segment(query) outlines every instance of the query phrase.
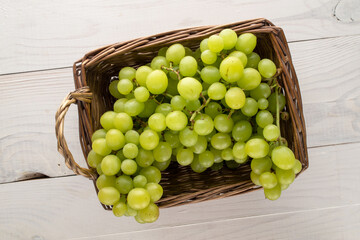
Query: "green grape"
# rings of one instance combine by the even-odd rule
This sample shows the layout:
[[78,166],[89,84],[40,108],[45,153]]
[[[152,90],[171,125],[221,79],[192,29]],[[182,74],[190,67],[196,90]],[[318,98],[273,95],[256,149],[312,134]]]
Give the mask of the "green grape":
[[194,76],[197,72],[198,65],[194,57],[190,56],[185,56],[185,57],[181,59],[179,66],[179,70],[182,76],[189,77],[190,77]]
[[295,158],[295,163],[292,169],[293,169],[294,173],[297,174],[302,170],[302,165],[300,161],[296,159]]
[[211,84],[217,82],[221,79],[221,76],[218,68],[213,66],[207,66],[203,68],[202,69],[200,75],[202,80],[206,83]]
[[140,134],[139,141],[140,144],[143,149],[148,150],[153,150],[158,145],[159,141],[159,135],[155,131],[148,129],[150,130],[146,130]]
[[120,79],[118,83],[117,88],[119,92],[120,93],[124,95],[126,95],[130,93],[133,89],[133,84],[131,80],[127,79]]
[[136,159],[137,164],[141,167],[147,167],[152,165],[154,161],[154,159],[153,152],[151,151],[140,148],[137,156]]
[[133,185],[133,181],[131,177],[126,175],[122,175],[118,177],[117,177],[115,181],[115,186],[118,191],[122,194],[127,194],[132,190],[134,186]]
[[266,156],[262,158],[254,158],[251,162],[251,168],[253,172],[259,175],[263,173],[264,172],[269,172],[272,166],[272,162],[270,158],[267,156]]
[[167,76],[163,71],[159,70],[153,70],[147,77],[146,82],[146,86],[149,91],[153,94],[159,94],[164,93],[168,86],[168,80]]
[[156,113],[161,113],[165,116],[166,116],[171,112],[173,111],[171,104],[167,103],[163,103],[159,105],[158,105],[155,110]]
[[224,46],[224,44],[223,39],[219,36],[215,35],[211,35],[213,36],[210,36],[207,43],[210,51],[217,53],[223,50]]
[[220,104],[216,102],[209,102],[207,106],[205,108],[205,114],[209,115],[213,120],[217,115],[218,115],[222,113],[222,108]]
[[181,79],[178,84],[177,87],[178,91],[181,96],[187,100],[195,100],[199,98],[200,94],[202,91],[202,86],[200,82],[194,78],[190,77],[186,77],[182,79]]
[[137,216],[138,211],[131,208],[128,204],[127,202],[127,210],[124,215],[127,216],[133,216],[133,217]]
[[261,75],[265,78],[270,78],[274,76],[276,72],[276,66],[272,60],[264,58],[266,59],[259,60],[261,61],[258,64],[258,69]]
[[195,52],[193,54],[194,58],[198,61],[199,64],[200,62],[201,56],[201,52],[200,48],[197,48]]
[[295,157],[293,152],[292,151],[292,150],[285,146],[278,146],[273,149],[272,152],[271,156],[272,160],[277,167],[280,168],[284,170],[289,170],[293,168],[295,164]]
[[98,164],[100,164],[103,158],[104,157],[98,154],[93,150],[91,150],[88,155],[87,157],[87,161],[90,167],[95,168],[96,168]]
[[156,161],[160,162],[164,162],[170,159],[172,153],[172,149],[170,144],[166,142],[159,142],[159,143],[155,149],[153,150],[153,154]]
[[234,124],[233,119],[228,117],[227,115],[223,114],[218,114],[214,119],[214,125],[217,131],[225,133],[228,133],[232,131]]
[[134,98],[129,100],[125,103],[124,110],[124,112],[128,114],[130,116],[136,116],[138,115],[144,110],[145,106],[143,102],[139,102],[135,99]]
[[248,140],[245,145],[245,150],[248,156],[249,156],[253,158],[261,158],[266,157],[269,151],[269,147],[268,143],[264,140],[259,138],[255,138]]
[[195,99],[197,100],[191,100],[193,101],[187,100],[186,101],[186,109],[190,111],[196,111],[199,107],[200,109],[201,103],[199,99]]
[[243,142],[236,142],[233,147],[232,152],[232,153],[234,157],[234,158],[241,159],[245,159],[247,158],[247,154],[245,150],[245,143]]
[[98,174],[98,175],[102,175],[103,173],[101,169],[101,164],[98,164],[97,168],[96,166],[96,170]]
[[260,85],[261,81],[261,76],[259,72],[256,69],[252,68],[245,68],[243,72],[243,74],[241,78],[237,81],[237,85],[241,88],[245,90],[252,90],[256,88]]
[[209,49],[208,46],[208,38],[204,39],[203,39],[200,44],[200,51],[203,52],[204,52],[204,51]]
[[140,66],[136,71],[136,79],[137,83],[141,86],[146,86],[146,82],[147,76],[154,70],[148,66]]
[[261,98],[265,98],[265,99],[269,97],[271,93],[271,89],[269,85],[265,83],[260,83],[259,86],[254,89],[250,91],[250,96],[256,100],[259,100]]
[[258,107],[259,109],[264,110],[267,108],[268,108],[269,103],[267,99],[263,98],[258,99],[258,103],[257,101]]
[[211,140],[212,136],[216,134],[216,129],[214,128],[212,132],[210,134],[206,135],[205,136],[206,139],[209,143]]
[[219,71],[222,78],[226,81],[232,83],[232,82],[236,82],[240,80],[242,75],[243,75],[243,70],[244,68],[242,63],[239,58],[230,56],[228,56],[221,62]]
[[157,56],[151,61],[151,65],[150,65],[153,70],[162,70],[165,72],[167,72],[167,70],[164,70],[160,67],[163,67],[161,66],[169,67],[170,65],[166,58],[163,56]]
[[217,163],[221,163],[223,160],[221,156],[221,150],[218,150],[212,147],[210,147],[210,151],[213,153],[214,157],[214,162]]
[[264,189],[264,193],[266,198],[273,201],[278,199],[281,195],[281,187],[279,184],[277,185],[273,188],[269,189]]
[[237,51],[233,51],[227,56],[236,57],[242,62],[243,66],[246,66],[247,62],[247,58],[246,54],[242,53],[244,52]]
[[251,117],[255,115],[258,111],[258,105],[257,101],[252,98],[248,97],[247,97],[245,101],[245,103],[243,107],[241,108],[241,112],[246,116]]
[[141,175],[136,175],[138,176],[135,176],[133,180],[133,184],[135,188],[145,188],[146,184],[147,184],[147,180],[145,176]]
[[248,159],[248,157],[242,158],[238,158],[234,157],[234,161],[237,163],[242,164],[246,163]]
[[210,151],[206,151],[198,155],[199,162],[203,167],[207,168],[211,167],[214,163],[214,154]]
[[240,111],[235,111],[231,116],[232,118],[235,123],[241,121],[246,120],[246,122],[249,118],[246,116]]
[[116,129],[111,129],[107,132],[106,137],[106,144],[110,149],[114,150],[118,150],[122,148],[125,144],[125,138],[123,134],[120,130]]
[[125,135],[125,141],[128,143],[134,143],[132,144],[138,145],[139,143],[139,133],[137,131],[133,130],[128,130]]
[[123,96],[118,90],[117,87],[119,80],[114,80],[116,81],[112,81],[109,85],[109,91],[112,96],[119,99],[120,98],[124,97]]
[[295,178],[295,174],[293,170],[294,169],[287,170],[283,170],[277,167],[275,172],[277,177],[278,182],[282,185],[289,185],[293,182]]
[[92,135],[91,140],[93,142],[97,139],[101,138],[105,138],[106,136],[107,131],[104,129],[100,129],[96,130]]
[[260,175],[259,180],[264,189],[269,189],[274,188],[277,184],[277,178],[275,174],[270,172],[264,172]]
[[142,118],[147,118],[154,113],[155,110],[158,105],[151,99],[150,99],[144,103],[144,110],[139,114],[137,115]]
[[100,121],[101,126],[106,130],[108,130],[114,128],[114,119],[117,113],[116,113],[112,111],[108,111],[106,112],[101,116]]
[[166,94],[167,93],[171,95],[174,96],[179,94],[177,88],[177,87],[179,80],[175,80],[170,78],[168,82],[168,86],[166,90]]
[[198,154],[199,154],[205,151],[207,147],[207,141],[206,137],[202,136],[198,136],[198,138],[196,144],[194,145],[190,148],[193,153]]
[[121,69],[119,73],[119,79],[127,79],[131,80],[135,78],[136,72],[137,71],[133,68],[131,67],[125,67]]
[[258,126],[257,127],[256,131],[257,133],[257,134],[259,137],[264,139],[263,134],[263,128],[262,128]]
[[129,175],[133,175],[137,170],[137,164],[134,160],[128,159],[124,159],[126,160],[122,161],[121,166],[121,171],[125,174]]
[[257,43],[257,39],[255,35],[251,33],[244,33],[240,35],[237,40],[236,47],[235,45],[236,50],[243,52],[246,54],[250,54],[255,48]]
[[226,92],[225,97],[225,101],[228,106],[233,109],[239,109],[243,107],[245,103],[246,98],[244,92],[240,88],[236,87],[232,87]]
[[186,101],[182,96],[178,95],[177,95],[172,98],[170,103],[173,110],[183,110],[186,105]]
[[193,56],[194,54],[192,50],[188,47],[184,47],[185,49],[185,56]]
[[108,176],[104,174],[103,174],[99,175],[99,176],[96,181],[96,186],[99,190],[105,187],[114,187],[115,185],[115,178],[116,180],[115,176]]
[[134,217],[134,218],[137,222],[141,224],[145,224],[146,222],[140,218],[139,214],[137,213]]
[[221,157],[225,160],[227,161],[235,159],[234,158],[234,154],[233,156],[232,148],[227,148],[221,151]]
[[133,143],[129,143],[125,144],[125,145],[122,150],[124,156],[129,159],[133,159],[137,157],[138,153],[138,147]]
[[214,64],[217,60],[217,55],[216,53],[211,51],[212,50],[206,50],[201,53],[201,59],[204,64]]
[[147,183],[145,187],[145,189],[149,192],[150,196],[151,202],[155,202],[161,199],[161,198],[163,194],[163,189],[160,184],[154,183]]
[[222,150],[231,146],[231,139],[229,135],[225,133],[216,133],[211,139],[211,144],[215,149]]
[[161,48],[160,48],[158,52],[158,56],[165,56],[166,54],[166,50],[167,52],[168,47],[163,47]]
[[197,173],[201,173],[205,171],[207,168],[202,165],[199,161],[199,155],[195,155],[193,160],[190,166],[193,171]]
[[124,155],[123,154],[122,150],[119,150],[116,154],[116,155],[121,161],[126,159]]
[[125,104],[128,100],[127,98],[121,98],[117,100],[114,104],[114,112],[118,113],[123,112],[124,112]]
[[226,166],[230,169],[235,169],[239,167],[240,165],[240,164],[232,160],[228,161],[225,161]]
[[186,166],[191,164],[194,158],[194,154],[193,153],[190,149],[182,148],[177,152],[176,158],[178,163],[183,166]]
[[268,141],[276,141],[280,136],[280,130],[276,125],[270,124],[263,129],[263,134],[264,138]]
[[121,164],[122,164],[120,159],[115,155],[108,155],[104,157],[101,163],[101,167],[102,171],[104,174],[109,176],[116,175],[120,170]]
[[[178,74],[176,73],[179,73],[179,67],[177,66],[173,66],[172,68],[174,71],[169,71],[168,74],[170,78],[169,80],[173,80],[178,81],[180,80]],[[177,72],[174,72],[175,70]],[[181,73],[180,76],[181,78]]]
[[124,201],[123,203],[122,201],[115,203],[112,208],[112,210],[113,214],[117,217],[120,217],[124,215],[127,210],[127,206]]
[[222,47],[226,50],[229,50],[235,47],[237,40],[237,36],[236,32],[231,29],[223,29],[219,34],[220,37],[222,38],[224,47]]
[[146,167],[142,169],[141,168],[140,174],[146,177],[146,178],[149,184],[151,182],[158,183],[159,183],[161,179],[161,172],[157,168],[153,166],[148,166],[150,167]]
[[256,122],[259,127],[264,128],[268,125],[273,123],[274,118],[270,112],[266,110],[262,110],[258,112],[256,116]]
[[213,131],[214,127],[214,123],[210,116],[209,116],[205,114],[201,114],[196,116],[194,126],[194,131],[199,135],[204,136],[209,134]]
[[140,210],[145,208],[149,205],[150,201],[150,195],[146,189],[142,188],[134,188],[128,193],[127,198],[127,202],[129,206],[135,210]]
[[96,153],[103,156],[107,155],[111,153],[111,148],[108,147],[106,143],[106,139],[104,138],[98,138],[100,139],[96,139],[92,144],[92,148],[94,151]]
[[180,140],[179,139],[179,135],[171,131],[166,131],[164,134],[164,138],[166,142],[170,144],[171,148],[176,148],[181,146]]
[[166,129],[166,125],[165,118],[164,114],[160,113],[155,113],[151,115],[148,120],[148,126],[153,130],[157,132],[160,132],[165,130]]
[[[114,119],[114,127],[115,127],[123,133],[125,133],[133,128],[133,121],[131,117],[126,113],[117,113]],[[130,99],[129,101],[131,101]]]
[[166,58],[169,62],[173,62],[174,65],[178,65],[180,63],[181,59],[185,57],[185,49],[182,45],[177,43],[178,44],[174,44],[169,47],[166,52]]
[[141,86],[139,87],[138,87],[134,90],[134,94],[135,98],[138,102],[146,102],[148,99],[150,95],[148,90],[146,90],[148,89],[142,86]]
[[259,181],[260,175],[257,174],[252,171],[251,170],[250,177],[252,182],[256,185],[261,186],[260,179]]
[[223,162],[218,162],[220,163],[214,163],[211,167],[212,170],[214,171],[218,171],[223,168]]
[[209,88],[208,89],[208,95],[210,99],[215,100],[220,100],[224,98],[226,93],[226,89],[225,85],[219,82],[214,82],[216,83],[211,84]]
[[290,185],[281,184],[281,189],[282,191],[287,189]]
[[186,147],[191,147],[195,145],[198,139],[198,134],[193,130],[189,128],[191,127],[187,127],[183,129],[183,130],[179,132],[179,137],[180,143]]
[[167,169],[171,162],[171,159],[168,160],[164,162],[153,161],[155,162],[151,165],[153,166],[160,170],[161,171],[163,171]]
[[116,188],[112,187],[103,187],[105,188],[100,189],[98,193],[98,198],[100,202],[106,205],[112,205],[119,201],[120,197],[120,193],[119,192]]
[[251,52],[251,53],[247,55],[247,61],[248,59],[246,67],[249,67],[257,69],[258,68],[258,64],[260,61],[260,57],[257,53],[253,52]]
[[[277,94],[273,93],[269,96],[268,101],[269,103],[268,110],[273,113],[276,113],[276,95]],[[279,107],[279,111],[282,111],[285,106],[286,102],[285,96],[283,94],[279,93],[278,96]]]
[[180,131],[186,127],[188,121],[187,117],[184,112],[178,111],[173,111],[166,116],[166,126],[170,129],[176,131]]
[[138,214],[138,218],[140,218],[143,222],[148,223],[152,223],[156,221],[158,219],[159,215],[159,210],[156,204],[152,203],[150,203],[146,208],[139,210]]

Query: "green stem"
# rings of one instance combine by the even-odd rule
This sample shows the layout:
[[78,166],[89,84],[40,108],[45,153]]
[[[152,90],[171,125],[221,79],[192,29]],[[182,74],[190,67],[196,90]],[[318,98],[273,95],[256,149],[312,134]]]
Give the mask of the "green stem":
[[176,70],[171,67],[167,67],[163,65],[162,64],[161,69],[162,69],[174,72],[176,74],[179,81],[181,80],[180,72]]
[[230,119],[235,110],[233,109],[231,109],[228,115],[228,119]]
[[173,98],[173,95],[172,95],[168,93],[163,93],[163,95],[167,96],[165,97]]
[[193,121],[198,113],[200,113],[201,110],[207,106],[211,99],[209,97],[196,111],[194,111],[190,119],[190,122],[194,122]]

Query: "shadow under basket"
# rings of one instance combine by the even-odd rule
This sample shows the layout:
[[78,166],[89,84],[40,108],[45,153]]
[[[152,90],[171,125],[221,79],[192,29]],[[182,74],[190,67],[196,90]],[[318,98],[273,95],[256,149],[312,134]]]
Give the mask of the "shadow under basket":
[[[286,111],[291,115],[288,121],[281,121],[281,135],[287,139],[289,147],[294,151],[296,157],[302,163],[303,171],[308,168],[308,158],[306,140],[306,132],[300,91],[298,82],[285,36],[282,29],[274,25],[266,19],[255,19],[218,26],[206,26],[177,30],[106,46],[90,52],[74,64],[73,69],[76,90],[72,92],[65,98],[56,115],[56,131],[59,152],[63,155],[67,166],[77,174],[82,175],[94,181],[95,188],[97,192],[95,183],[97,176],[96,170],[91,168],[82,168],[75,162],[64,138],[64,118],[69,106],[73,103],[78,104],[80,141],[85,158],[91,149],[91,137],[93,132],[101,127],[99,121],[102,114],[111,109],[116,99],[111,96],[108,89],[111,79],[118,75],[119,70],[123,67],[128,66],[137,67],[149,63],[160,48],[176,43],[180,43],[194,50],[199,46],[201,40],[226,28],[231,28],[238,34],[247,32],[255,34],[259,40],[255,51],[263,58],[272,59],[280,70],[278,81],[287,101]],[[244,164],[236,169],[229,169],[225,167],[218,171],[207,170],[201,174],[193,172],[189,166],[185,167],[181,166],[176,162],[171,162],[170,166],[162,173],[162,178],[160,183],[164,190],[163,198],[157,202],[159,207],[168,207],[237,195],[258,189],[250,180],[250,163]],[[102,205],[105,209],[110,210],[111,206]]]

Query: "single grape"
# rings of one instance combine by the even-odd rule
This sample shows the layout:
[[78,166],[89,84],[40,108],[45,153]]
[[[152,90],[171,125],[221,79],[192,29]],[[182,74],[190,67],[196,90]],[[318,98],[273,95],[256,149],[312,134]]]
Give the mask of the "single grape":
[[226,89],[225,85],[219,82],[214,82],[216,83],[211,84],[209,88],[208,89],[208,95],[210,99],[216,100],[220,100],[224,98],[226,93]]
[[185,56],[193,56],[194,54],[194,52],[188,47],[184,47],[185,49]]
[[160,184],[154,183],[147,183],[145,187],[145,189],[149,192],[151,200],[151,202],[155,202],[161,199],[161,198],[163,194],[163,189]]
[[277,185],[273,188],[269,189],[264,189],[264,193],[266,198],[273,201],[278,199],[281,195],[281,187],[279,184]]
[[248,140],[245,145],[245,150],[248,156],[249,156],[253,158],[261,158],[266,157],[269,151],[269,147],[268,143],[264,140],[259,138],[255,138]]
[[150,201],[150,195],[146,189],[142,188],[134,188],[128,193],[127,198],[127,202],[131,208],[132,208],[135,210],[140,210],[145,208],[149,205]]
[[157,56],[152,60],[150,65],[153,70],[161,70],[165,72],[166,74],[167,70],[162,69],[162,66],[167,67],[171,66],[170,65],[170,64],[164,56]]
[[261,75],[265,78],[270,78],[274,76],[276,72],[276,66],[272,60],[264,58],[266,59],[259,60],[261,61],[258,64],[258,69]]
[[139,133],[137,131],[133,130],[128,130],[125,135],[125,139],[127,143],[132,143],[136,145],[140,144],[139,143]]
[[123,112],[124,112],[125,104],[128,100],[127,98],[121,98],[117,100],[114,104],[114,112],[118,113]]
[[160,48],[158,52],[158,56],[165,56],[166,54],[166,50],[167,52],[168,47],[163,47],[161,48]]
[[254,34],[250,33],[243,33],[238,37],[236,45],[236,50],[243,52],[246,54],[250,54],[255,48],[257,43],[257,38]]
[[217,82],[221,79],[221,76],[218,68],[213,66],[207,66],[203,68],[202,69],[200,75],[202,80],[207,83],[210,84]]
[[263,129],[263,134],[264,138],[268,141],[276,141],[280,136],[280,130],[276,125],[270,124]]
[[91,137],[91,141],[93,142],[97,139],[101,138],[105,138],[106,136],[107,131],[104,129],[99,129],[97,130],[93,133]]
[[247,158],[247,154],[245,148],[245,143],[243,142],[236,142],[233,147],[232,149],[232,153],[234,157],[234,158],[241,159],[245,159]]
[[240,164],[232,160],[228,161],[225,161],[226,166],[230,169],[235,169],[239,167],[240,165]]
[[182,148],[177,152],[176,158],[178,163],[183,166],[186,166],[191,164],[194,158],[194,154],[193,153],[190,149]]
[[[117,113],[114,119],[114,127],[115,127],[123,133],[125,133],[133,128],[133,121],[130,115],[126,113]],[[129,101],[131,101],[130,99]]]
[[92,148],[94,151],[96,153],[103,156],[107,155],[111,153],[111,148],[107,146],[105,138],[98,138],[100,139],[96,139],[92,144]]
[[117,177],[115,181],[115,186],[116,188],[121,194],[125,194],[129,193],[132,188],[133,190],[133,181],[131,177],[126,175],[120,175],[122,176]]
[[297,174],[302,170],[302,165],[300,161],[296,159],[295,162],[295,163],[292,169],[293,169],[294,173]]
[[248,59],[246,67],[249,67],[257,69],[258,68],[258,64],[260,61],[260,57],[257,53],[253,52],[251,52],[251,53],[247,55],[247,61]]
[[133,68],[131,67],[125,67],[121,69],[119,73],[119,79],[127,79],[131,80],[135,78],[136,72],[137,71]]
[[272,160],[277,167],[280,168],[284,170],[289,170],[293,168],[295,164],[295,157],[293,152],[292,151],[292,150],[285,146],[278,146],[273,149],[272,152],[271,156]]
[[258,107],[259,109],[263,110],[267,109],[269,104],[268,100],[264,98],[262,98],[258,99],[258,103],[257,101]]
[[171,147],[172,148],[176,148],[181,146],[181,145],[180,141],[179,136],[178,134],[173,132],[174,131],[167,131],[164,133],[164,137],[165,141],[169,143]]
[[173,110],[183,110],[186,105],[186,100],[182,97],[183,96],[177,95],[172,98],[170,104],[171,102],[171,106]]
[[[269,96],[268,101],[269,103],[268,110],[273,113],[276,113],[276,104],[277,106],[276,99],[276,95],[277,94],[273,93]],[[279,107],[279,111],[282,111],[285,106],[286,102],[285,96],[283,94],[279,93],[278,96]]]
[[158,145],[159,141],[159,136],[155,131],[148,129],[150,130],[146,130],[140,134],[139,141],[140,144],[143,149],[148,150],[153,150]]
[[214,119],[214,125],[217,131],[225,133],[228,133],[232,131],[234,124],[233,119],[228,117],[226,114],[218,114]]
[[272,166],[272,162],[270,158],[267,156],[266,156],[262,158],[254,158],[251,162],[251,168],[253,172],[259,175],[263,173],[264,172],[269,172]]
[[261,186],[260,179],[259,181],[260,175],[257,174],[252,171],[251,170],[250,177],[252,181],[255,185]]
[[231,29],[223,29],[219,34],[220,37],[222,38],[224,46],[223,48],[226,50],[229,50],[235,47],[237,40],[237,36],[236,32]]
[[277,177],[278,182],[282,185],[289,185],[293,182],[295,178],[295,174],[293,170],[294,169],[286,170],[285,170],[278,168],[277,167],[275,172]]
[[145,106],[143,102],[139,102],[134,98],[127,101],[124,106],[124,112],[128,114],[130,116],[136,116],[138,115],[144,110]]
[[124,144],[126,145],[124,146],[122,151],[124,156],[129,159],[133,159],[137,157],[138,153],[138,147],[133,143],[126,143],[128,144]]
[[222,108],[220,104],[216,102],[210,102],[205,108],[205,114],[209,115],[213,120],[217,115],[218,115],[222,113]]
[[166,90],[166,94],[167,93],[173,96],[178,95],[179,93],[177,89],[177,87],[179,80],[177,79],[175,80],[170,78],[168,81],[168,86]]
[[147,207],[138,211],[138,218],[139,218],[146,223],[152,223],[156,221],[158,219],[159,215],[159,211],[158,207],[154,203],[150,203]]
[[290,185],[281,184],[281,189],[282,191],[287,189]]
[[214,171],[218,171],[223,168],[223,162],[218,162],[220,163],[214,163],[211,167],[212,170]]
[[185,49],[182,45],[177,43],[178,44],[174,44],[169,47],[166,52],[166,58],[169,62],[173,62],[174,65],[178,65],[180,63],[181,59],[185,57]]
[[265,98],[265,99],[269,97],[271,93],[271,89],[268,84],[264,83],[260,83],[259,86],[254,89],[250,91],[250,96],[256,100],[259,100],[261,98]]
[[267,172],[265,172],[261,174],[259,178],[261,185],[265,189],[269,189],[274,188],[277,184],[277,178],[275,174],[273,173]]
[[99,190],[105,187],[114,187],[115,185],[115,178],[116,180],[115,176],[108,176],[104,174],[102,174],[97,178],[96,182],[96,186]]
[[179,68],[181,75],[187,77],[191,77],[195,75],[197,73],[198,65],[194,57],[190,56],[186,56],[180,60]]
[[98,164],[100,164],[103,158],[103,156],[98,154],[93,150],[91,150],[88,155],[87,157],[87,161],[90,167],[95,168],[96,168]]
[[112,187],[103,187],[105,188],[100,189],[98,193],[98,198],[100,202],[106,205],[112,205],[119,201],[120,197],[120,193],[119,192],[116,188]]
[[116,155],[121,161],[126,159],[122,151],[123,150],[119,150],[116,154]]
[[98,174],[98,175],[102,175],[103,173],[101,169],[101,164],[98,164],[97,168],[96,166],[96,170]]
[[118,83],[117,88],[119,92],[120,93],[124,95],[126,95],[130,93],[133,89],[133,84],[131,80],[127,79],[120,79]]
[[241,108],[241,112],[246,116],[251,117],[255,115],[258,111],[258,105],[257,101],[252,98],[248,97],[247,97],[245,101],[245,103],[243,107]]
[[178,91],[181,96],[187,100],[195,100],[199,98],[200,94],[202,91],[202,86],[200,82],[194,78],[190,77],[186,77],[182,79],[181,79],[178,84],[177,87]]
[[256,123],[257,123],[259,127],[264,128],[268,125],[273,123],[274,118],[270,112],[266,110],[262,110],[258,112],[256,116]]
[[194,145],[190,148],[193,153],[198,154],[199,154],[205,151],[207,147],[207,141],[206,137],[202,136],[198,136],[198,138],[196,144]]
[[106,137],[106,144],[110,149],[114,150],[118,150],[122,148],[125,144],[125,138],[123,134],[120,130],[116,129],[111,129],[107,132]]
[[153,150],[153,154],[156,161],[160,162],[164,162],[170,159],[172,153],[172,149],[170,144],[166,142],[159,142],[158,146]]
[[215,35],[211,35],[213,36],[210,36],[207,43],[210,51],[217,53],[223,50],[224,46],[224,44],[223,39],[219,36]]
[[222,150],[231,146],[231,139],[229,135],[225,133],[216,133],[211,139],[211,144],[215,149]]
[[249,120],[249,117],[245,116],[241,111],[235,111],[231,116],[234,122],[236,123],[240,121],[247,120],[245,121]]
[[228,56],[221,62],[219,71],[222,78],[226,81],[232,83],[232,82],[236,82],[240,80],[242,75],[243,75],[243,70],[244,68],[242,63],[239,58],[230,56]]
[[161,172],[157,168],[153,166],[148,166],[150,167],[146,167],[142,169],[141,168],[140,174],[146,177],[146,178],[149,184],[151,182],[158,183],[159,183],[161,179]]
[[133,184],[135,188],[145,188],[146,184],[147,184],[147,180],[145,176],[141,175],[136,175],[138,176],[135,176],[133,180]]
[[140,86],[141,87],[137,87],[134,91],[134,93],[135,99],[139,102],[146,102],[148,99],[150,95],[148,90],[147,89],[147,88]]
[[202,165],[199,161],[199,155],[195,155],[193,160],[190,166],[193,171],[197,173],[201,173],[205,171],[207,168]]
[[148,120],[148,126],[153,130],[157,132],[160,132],[165,130],[166,129],[166,125],[165,118],[164,114],[160,113],[155,113],[151,115]]
[[186,109],[189,111],[196,111],[199,107],[200,109],[201,103],[199,99],[195,99],[197,100],[191,100],[193,101],[187,100],[186,101]]
[[203,39],[200,44],[200,51],[203,52],[204,52],[204,51],[209,49],[208,46],[208,38],[204,39]]
[[154,70],[148,66],[140,66],[136,71],[136,80],[139,85],[142,86],[146,87],[146,82],[147,76]]
[[248,157],[242,158],[238,158],[234,157],[234,161],[237,163],[242,164],[246,163],[248,159]]
[[210,116],[209,116],[205,114],[201,114],[196,116],[194,126],[194,131],[199,135],[204,136],[209,134],[213,131],[214,127],[214,123]]
[[200,154],[199,153],[198,160],[199,158],[199,163],[206,168],[207,168],[211,167],[214,163],[214,154],[210,151],[206,151],[204,152]]
[[215,163],[219,163],[223,161],[223,160],[221,156],[221,150],[218,150],[214,148],[213,148],[211,145],[210,150],[213,154],[214,156],[214,161]]
[[136,159],[137,164],[141,167],[147,167],[152,165],[154,161],[154,159],[153,152],[148,150],[142,149],[144,148],[140,148],[137,156]]
[[166,116],[166,126],[170,129],[176,131],[180,131],[186,127],[188,121],[187,117],[184,112],[178,111],[173,111]]
[[261,81],[261,76],[259,72],[256,69],[252,68],[245,68],[243,72],[243,74],[241,78],[237,81],[237,85],[241,88],[245,90],[251,90],[256,88],[260,85]]
[[165,116],[166,116],[173,110],[171,104],[167,103],[163,103],[159,105],[158,105],[155,110],[156,113],[161,113]]
[[121,171],[125,174],[129,175],[133,175],[137,170],[137,163],[133,160],[129,159],[125,159],[121,164]]
[[236,57],[242,62],[243,66],[246,66],[247,64],[247,60],[248,62],[246,54],[240,51],[234,51],[232,52],[227,56]]
[[232,152],[232,148],[227,148],[223,150],[222,149],[221,156],[224,160],[229,161],[234,159],[234,156]]
[[158,105],[154,100],[150,99],[144,103],[144,110],[139,114],[137,115],[142,118],[147,118],[154,113],[156,108]]
[[168,86],[168,80],[167,76],[163,71],[159,70],[153,70],[147,77],[146,82],[146,86],[149,91],[153,94],[159,94],[164,93]]
[[117,113],[116,113],[112,111],[106,111],[100,118],[100,123],[102,127],[106,130],[108,130],[114,128],[114,119]]
[[225,101],[228,106],[233,109],[239,109],[243,107],[245,103],[246,98],[244,92],[240,88],[236,87],[232,87],[226,92],[225,97]]
[[115,203],[112,208],[112,210],[113,214],[117,217],[120,217],[124,215],[127,210],[127,204],[126,206],[125,202],[120,201],[120,202]]
[[124,97],[123,96],[118,90],[117,87],[119,80],[114,80],[116,81],[112,81],[109,85],[109,91],[112,96],[119,99],[120,98]]
[[180,143],[186,147],[191,147],[195,145],[198,139],[198,134],[193,130],[189,128],[191,127],[187,127],[183,129],[183,130],[179,132],[179,137]]
[[168,160],[164,162],[162,162],[154,161],[152,165],[153,166],[160,170],[161,171],[162,171],[166,170],[169,166],[171,162],[171,159]]

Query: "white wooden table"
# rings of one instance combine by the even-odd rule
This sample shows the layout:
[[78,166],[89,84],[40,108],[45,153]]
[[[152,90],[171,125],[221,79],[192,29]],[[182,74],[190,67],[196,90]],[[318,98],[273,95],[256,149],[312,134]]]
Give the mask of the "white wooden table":
[[[209,0],[190,1],[132,0],[76,0],[49,1],[43,0],[0,0],[0,184],[0,239],[29,239],[34,240],[57,239],[271,239],[360,239],[360,0],[256,0],[227,1]],[[243,195],[162,210],[159,220],[153,224],[141,225],[129,218],[116,218],[109,212],[103,210],[96,197],[92,183],[83,177],[75,176],[66,168],[63,159],[57,151],[54,127],[54,114],[63,97],[74,89],[71,64],[87,52],[103,45],[170,30],[193,26],[228,23],[264,16],[285,30],[301,87],[308,135],[310,167],[276,202],[265,201],[261,190]],[[78,137],[77,110],[73,106],[66,117],[65,134],[75,159],[84,164]],[[45,175],[50,178],[29,180],[40,175]]]

